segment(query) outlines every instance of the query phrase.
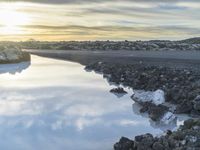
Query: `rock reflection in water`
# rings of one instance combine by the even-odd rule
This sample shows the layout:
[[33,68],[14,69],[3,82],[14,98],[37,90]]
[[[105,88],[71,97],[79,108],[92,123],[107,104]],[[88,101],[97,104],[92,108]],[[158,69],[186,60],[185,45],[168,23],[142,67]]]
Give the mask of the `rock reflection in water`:
[[9,73],[9,74],[13,74],[13,75],[17,73],[21,73],[22,71],[26,69],[30,66],[30,62],[21,62],[23,63],[11,64],[0,64],[0,74]]
[[168,124],[163,124],[162,122],[156,121],[158,122],[153,121],[150,119],[148,114],[146,113],[140,113],[141,105],[137,104],[139,103],[135,103],[133,104],[132,105],[132,109],[135,114],[140,115],[145,118],[149,119],[150,124],[153,128],[162,130],[163,131],[172,130],[176,130],[179,126],[183,124],[184,121],[190,118],[188,115],[176,115],[177,118]]

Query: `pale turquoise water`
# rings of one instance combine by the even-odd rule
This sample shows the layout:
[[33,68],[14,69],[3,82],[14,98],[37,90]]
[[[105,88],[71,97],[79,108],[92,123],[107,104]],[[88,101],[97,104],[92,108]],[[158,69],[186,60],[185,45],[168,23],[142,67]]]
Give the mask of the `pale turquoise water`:
[[[137,114],[134,106],[132,106],[133,102],[130,98],[132,90],[128,90],[130,93],[120,98],[108,92],[112,88],[102,76],[93,72],[89,73],[84,70],[84,66],[76,63],[45,58],[36,56],[32,56],[32,61],[30,67],[28,63],[23,63],[16,65],[0,65],[0,149],[5,150],[91,150],[111,150],[114,144],[122,135],[132,138],[136,135],[146,133],[160,134],[162,130],[156,126],[153,127],[148,118],[143,117],[139,114]],[[18,71],[14,74],[13,70]]]

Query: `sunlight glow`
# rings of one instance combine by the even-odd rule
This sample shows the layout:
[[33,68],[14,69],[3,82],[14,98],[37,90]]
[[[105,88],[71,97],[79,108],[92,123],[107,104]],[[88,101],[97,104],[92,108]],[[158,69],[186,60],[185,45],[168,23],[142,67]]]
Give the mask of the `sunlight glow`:
[[1,11],[0,14],[0,21],[2,25],[9,26],[23,25],[27,23],[28,21],[28,19],[26,15],[22,13],[17,12],[12,10],[3,10],[5,11]]
[[7,6],[0,10],[0,20],[1,30],[1,34],[19,34],[23,32],[21,30],[20,32],[20,27],[18,26],[22,25],[26,25],[31,22],[30,21],[30,20],[26,13],[20,12],[18,12],[14,6],[10,7],[12,6]]

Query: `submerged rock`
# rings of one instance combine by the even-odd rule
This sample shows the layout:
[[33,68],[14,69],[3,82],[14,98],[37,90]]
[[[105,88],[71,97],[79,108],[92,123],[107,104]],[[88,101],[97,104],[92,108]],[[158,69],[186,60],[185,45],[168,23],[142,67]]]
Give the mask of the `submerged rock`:
[[147,113],[149,118],[157,124],[162,125],[168,125],[175,122],[176,120],[176,116],[171,112],[170,111],[168,107],[164,105],[160,104],[161,105],[156,105],[152,103],[148,102],[143,102],[145,103],[140,103],[140,104],[138,103],[141,108],[140,108],[139,112],[142,113]]
[[166,112],[168,113],[165,113],[160,121],[161,123],[167,125],[176,120],[176,116],[171,112]]
[[168,108],[167,107],[162,105],[157,105],[159,106],[152,104],[148,104],[148,109],[147,113],[148,113],[150,118],[154,121],[155,121],[159,122],[166,112],[168,112]]
[[147,91],[135,91],[131,98],[136,102],[140,104],[142,107],[140,110],[141,113],[145,113],[145,112],[149,114],[149,116],[153,121],[160,122],[160,124],[168,124],[174,120],[175,118],[176,117],[172,114],[174,113],[169,112],[169,108],[163,105],[164,101],[165,103],[164,91],[160,90],[156,90],[155,92]]

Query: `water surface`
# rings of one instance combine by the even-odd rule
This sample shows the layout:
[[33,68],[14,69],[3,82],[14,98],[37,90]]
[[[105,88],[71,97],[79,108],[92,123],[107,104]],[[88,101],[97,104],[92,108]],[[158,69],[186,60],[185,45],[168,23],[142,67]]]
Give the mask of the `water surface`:
[[150,122],[148,118],[144,117],[137,113],[135,106],[130,98],[132,91],[128,89],[129,94],[119,98],[108,91],[113,88],[100,74],[92,72],[86,72],[83,66],[79,64],[70,62],[40,57],[36,56],[32,56],[31,65],[27,63],[23,63],[12,65],[0,65],[0,140],[0,149],[13,150],[67,150],[111,150],[114,144],[122,135],[127,137],[132,138],[136,135],[149,132],[155,135],[162,133],[162,128],[159,128]]

